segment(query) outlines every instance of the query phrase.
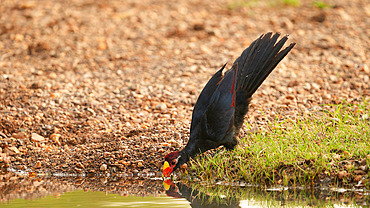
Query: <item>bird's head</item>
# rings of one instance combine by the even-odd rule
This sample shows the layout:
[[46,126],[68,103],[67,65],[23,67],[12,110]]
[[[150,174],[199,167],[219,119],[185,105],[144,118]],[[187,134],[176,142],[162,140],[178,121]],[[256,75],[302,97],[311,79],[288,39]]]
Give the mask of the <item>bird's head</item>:
[[178,151],[177,151],[169,153],[165,157],[165,161],[163,167],[163,176],[165,177],[169,177],[171,173],[179,167],[179,160],[181,157],[181,156]]
[[177,198],[181,198],[181,193],[179,191],[177,186],[169,179],[163,182],[163,185],[166,191],[166,195],[172,197]]

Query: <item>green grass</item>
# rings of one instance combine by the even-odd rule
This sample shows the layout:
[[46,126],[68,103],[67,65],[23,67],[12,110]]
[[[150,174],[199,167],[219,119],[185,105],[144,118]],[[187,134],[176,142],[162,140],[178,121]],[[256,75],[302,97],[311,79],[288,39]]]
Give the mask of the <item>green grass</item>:
[[[222,148],[212,153],[201,155],[190,162],[190,174],[201,180],[210,181],[238,181],[242,180],[248,183],[256,183],[277,184],[288,186],[307,186],[319,183],[319,179],[327,178],[332,179],[332,183],[347,185],[351,184],[355,176],[354,171],[361,168],[355,161],[367,160],[365,166],[370,167],[370,107],[369,100],[357,105],[352,105],[344,103],[337,105],[329,105],[323,106],[325,110],[308,115],[296,120],[287,119],[283,120],[276,119],[269,124],[267,130],[250,133],[246,138],[242,138],[239,145],[235,150],[227,151]],[[339,171],[345,171],[349,174],[342,179],[337,178]],[[369,186],[369,174],[363,182]]]
[[[283,5],[291,7],[297,7],[301,5],[301,0],[232,0],[234,1],[230,1],[227,5],[228,10],[236,10],[241,8],[245,8],[252,7],[259,5],[264,2],[273,7],[275,7]],[[334,7],[332,6],[334,5],[329,4],[322,0],[316,0],[311,2],[314,7],[321,9],[330,8]]]
[[281,0],[284,5],[290,6],[294,6],[295,7],[300,5],[300,0]]
[[234,10],[246,7],[251,7],[258,4],[260,2],[257,0],[237,0],[233,1],[227,4],[229,5],[227,6],[229,10]]
[[324,2],[325,1],[317,0],[319,1],[314,1],[312,2],[313,6],[314,6],[320,9],[329,8],[333,7],[333,6],[329,4]]

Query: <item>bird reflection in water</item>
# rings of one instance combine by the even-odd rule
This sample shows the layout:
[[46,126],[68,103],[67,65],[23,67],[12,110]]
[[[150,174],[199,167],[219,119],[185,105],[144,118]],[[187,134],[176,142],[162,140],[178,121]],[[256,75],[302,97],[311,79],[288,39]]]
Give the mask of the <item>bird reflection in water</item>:
[[190,202],[190,206],[196,208],[239,208],[240,201],[233,198],[211,196],[205,193],[199,191],[179,182],[175,184],[171,179],[168,179],[163,182],[163,185],[166,191],[167,196],[175,198],[184,198]]

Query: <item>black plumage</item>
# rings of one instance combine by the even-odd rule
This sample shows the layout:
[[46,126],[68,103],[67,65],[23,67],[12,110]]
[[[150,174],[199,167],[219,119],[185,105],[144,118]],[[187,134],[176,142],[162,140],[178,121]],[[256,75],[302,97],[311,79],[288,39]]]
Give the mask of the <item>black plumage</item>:
[[249,46],[235,61],[231,69],[222,74],[225,65],[212,76],[202,91],[194,107],[190,131],[190,138],[185,148],[179,152],[174,152],[167,155],[165,159],[170,165],[170,171],[166,171],[165,175],[169,174],[183,164],[189,161],[189,158],[193,157],[198,154],[218,147],[222,145],[229,149],[233,149],[238,142],[237,138],[249,106],[252,96],[259,87],[277,65],[289,52],[294,47],[295,43],[291,44],[281,51],[288,38],[285,36],[278,41],[279,34],[268,33],[262,35]]

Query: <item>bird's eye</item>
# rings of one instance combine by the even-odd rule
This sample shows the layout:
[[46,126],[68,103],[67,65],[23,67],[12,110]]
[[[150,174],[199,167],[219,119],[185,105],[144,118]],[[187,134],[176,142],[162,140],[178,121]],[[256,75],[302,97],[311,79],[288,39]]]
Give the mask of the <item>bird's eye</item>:
[[176,164],[176,160],[172,160],[171,163],[171,165],[175,165]]

